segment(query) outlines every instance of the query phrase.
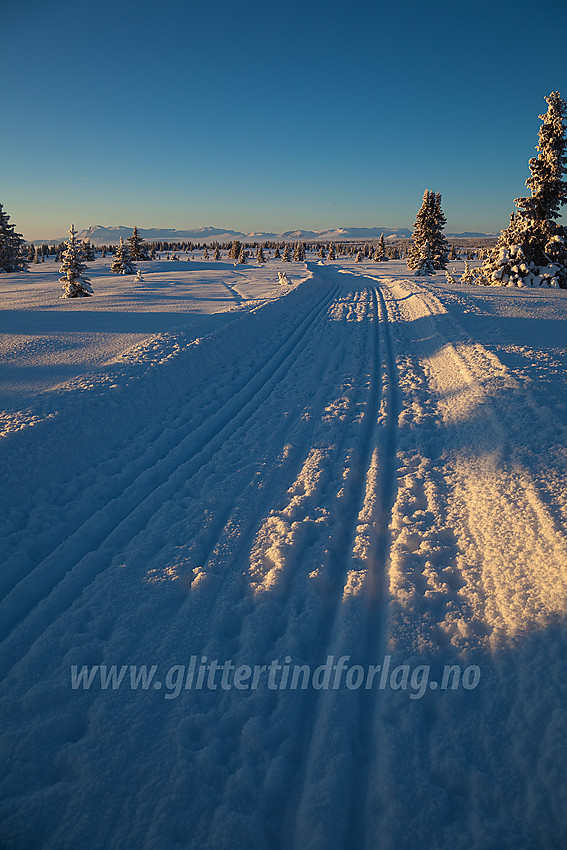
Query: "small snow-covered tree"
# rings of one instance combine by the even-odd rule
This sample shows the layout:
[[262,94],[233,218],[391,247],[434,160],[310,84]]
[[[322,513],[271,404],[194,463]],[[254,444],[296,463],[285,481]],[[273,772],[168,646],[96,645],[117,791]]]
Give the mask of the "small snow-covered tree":
[[329,260],[335,260],[336,258],[334,244],[331,242],[328,249],[327,258]]
[[356,255],[355,262],[356,263],[362,263],[362,251],[360,250],[358,250]]
[[120,243],[115,253],[111,267],[111,271],[115,274],[134,274],[135,270],[130,258],[129,247],[124,241],[122,237],[120,237]]
[[465,260],[465,266],[464,271],[460,279],[460,283],[467,284],[471,284],[475,283],[475,277],[473,272],[470,267],[468,260]]
[[373,261],[377,262],[384,261],[388,259],[385,248],[384,234],[382,233],[380,237],[378,245],[373,255]]
[[266,262],[265,256],[263,252],[262,246],[259,246],[259,247],[256,254],[256,259],[258,264],[262,264]]
[[290,252],[289,245],[287,242],[284,247],[284,249],[283,254],[281,258],[282,262],[290,262]]
[[220,246],[216,245],[214,250],[213,257],[213,261],[217,262],[220,258],[220,252],[219,247]]
[[240,254],[242,246],[239,240],[234,240],[229,251],[229,258],[232,259],[237,260]]
[[148,256],[147,249],[145,245],[145,241],[139,234],[137,226],[134,226],[132,235],[128,238],[127,242],[131,261],[135,262],[138,261],[144,261],[148,260]]
[[84,259],[88,262],[91,262],[95,260],[95,250],[89,239],[81,241],[83,242],[81,247]]
[[238,263],[241,264],[247,264],[247,253],[243,244],[241,247],[238,257]]
[[553,92],[545,99],[548,105],[547,113],[538,117],[543,121],[539,131],[538,156],[529,160],[530,177],[526,181],[526,185],[531,191],[531,196],[514,199],[517,209],[512,213],[508,228],[502,231],[495,247],[478,270],[477,282],[486,285],[529,286],[546,286],[567,288],[567,229],[556,222],[560,212],[560,207],[567,202],[567,183],[563,179],[567,163],[564,119],[567,115],[567,104],[560,96],[559,92]]
[[79,297],[87,297],[92,296],[93,292],[89,279],[82,275],[86,267],[82,261],[83,257],[82,250],[77,238],[77,232],[72,224],[72,228],[68,231],[70,237],[66,244],[62,257],[62,263],[60,269],[62,276],[59,280],[63,284],[64,292],[64,297],[70,298]]

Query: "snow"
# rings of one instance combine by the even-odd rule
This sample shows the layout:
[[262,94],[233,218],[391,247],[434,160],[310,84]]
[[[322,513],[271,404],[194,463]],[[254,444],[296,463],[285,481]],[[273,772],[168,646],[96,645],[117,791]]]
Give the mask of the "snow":
[[[110,274],[110,257],[87,264],[93,298],[62,301],[56,262],[33,265],[28,273],[0,276],[1,400],[0,465],[3,554],[0,582],[1,693],[0,842],[3,847],[146,848],[439,848],[564,846],[567,842],[567,719],[567,488],[566,291],[479,287],[447,282],[444,272],[416,279],[402,261],[239,264],[206,262],[196,257],[138,263],[144,279]],[[294,667],[323,672],[344,665],[340,687],[290,686]],[[468,671],[468,686],[436,688],[449,664]],[[72,668],[95,670],[89,689],[72,685]],[[375,687],[357,686],[355,665],[373,672]],[[146,666],[147,686],[131,686]],[[458,279],[465,263],[450,263]]]

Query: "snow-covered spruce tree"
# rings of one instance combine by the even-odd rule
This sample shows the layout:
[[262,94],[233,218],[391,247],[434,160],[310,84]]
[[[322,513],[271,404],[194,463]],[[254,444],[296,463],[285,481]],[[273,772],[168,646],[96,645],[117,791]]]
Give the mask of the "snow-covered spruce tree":
[[465,268],[463,273],[460,279],[460,283],[465,284],[472,284],[476,282],[474,274],[470,267],[468,260],[465,260]]
[[256,255],[256,259],[258,264],[262,264],[266,262],[266,261],[262,246],[259,246]]
[[378,262],[382,261],[386,261],[388,258],[386,254],[385,245],[384,234],[382,233],[380,237],[378,245],[374,253],[373,257],[373,261]]
[[336,258],[335,249],[333,243],[331,242],[328,249],[327,258],[329,260],[335,260]]
[[[442,231],[446,221],[441,206],[441,194],[426,190],[423,196],[422,205],[416,217],[413,235],[413,241],[406,260],[408,268],[418,271],[424,267],[424,261],[433,271],[446,269],[448,253],[448,245]],[[426,274],[432,273],[426,270]]]
[[531,191],[531,196],[514,199],[518,210],[512,212],[508,228],[502,231],[495,247],[479,269],[477,282],[485,285],[530,286],[546,286],[567,288],[567,229],[556,223],[561,205],[567,202],[567,184],[563,179],[567,163],[564,119],[567,114],[567,105],[558,92],[553,92],[545,99],[548,105],[547,114],[538,116],[543,122],[539,131],[538,156],[529,160],[530,177],[526,181],[526,185]]
[[134,274],[136,270],[132,264],[129,251],[129,246],[125,244],[122,237],[120,237],[120,243],[115,253],[111,266],[111,271],[115,274]]
[[81,246],[77,239],[77,232],[72,224],[72,228],[68,231],[70,236],[62,256],[62,263],[60,269],[62,276],[59,280],[63,285],[64,291],[64,297],[68,298],[81,297],[90,297],[93,293],[89,278],[84,277],[83,273],[86,267],[82,261],[83,257]]
[[139,261],[144,261],[148,260],[148,254],[144,239],[139,234],[137,226],[134,226],[132,235],[128,238],[127,242],[129,250],[130,259],[134,262]]
[[220,260],[220,251],[218,245],[216,245],[214,250],[213,257],[213,261],[215,261],[216,262]]
[[245,245],[241,245],[240,254],[239,252],[238,259],[238,263],[241,264],[247,264],[247,252],[244,246]]
[[290,253],[289,244],[285,243],[283,254],[281,258],[282,262],[290,262]]
[[233,240],[228,256],[231,259],[237,260],[240,254],[242,246],[239,240]]
[[11,272],[26,270],[28,262],[24,252],[25,241],[21,234],[15,232],[15,225],[9,223],[11,217],[5,212],[1,203],[0,205],[0,271]]

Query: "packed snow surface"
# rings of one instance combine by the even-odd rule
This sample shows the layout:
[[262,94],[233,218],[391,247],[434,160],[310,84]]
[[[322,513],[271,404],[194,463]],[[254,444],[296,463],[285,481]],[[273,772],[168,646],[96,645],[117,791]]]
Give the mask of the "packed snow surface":
[[[56,263],[33,264],[27,274],[0,275],[1,385],[0,466],[3,555],[0,576],[1,699],[0,844],[3,848],[152,848],[323,850],[394,848],[534,848],[567,846],[567,355],[567,292],[448,285],[442,272],[428,279],[411,277],[402,262],[275,263],[243,266],[184,259],[139,263],[142,277],[109,275],[110,257],[88,265],[94,297],[62,300]],[[465,673],[455,688],[440,685],[448,666]]]

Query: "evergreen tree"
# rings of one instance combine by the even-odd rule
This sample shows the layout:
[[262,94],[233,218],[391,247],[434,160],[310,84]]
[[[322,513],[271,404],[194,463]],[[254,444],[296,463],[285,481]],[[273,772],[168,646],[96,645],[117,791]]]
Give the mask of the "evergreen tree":
[[567,163],[564,119],[567,114],[567,105],[558,92],[553,92],[545,99],[548,105],[547,114],[539,116],[543,122],[539,131],[538,156],[529,160],[530,177],[526,181],[526,185],[531,191],[531,196],[514,199],[518,210],[512,212],[508,228],[502,231],[495,247],[479,269],[477,282],[490,285],[533,286],[547,286],[567,288],[567,229],[556,222],[562,205],[567,202],[567,183],[563,179]]
[[460,279],[460,283],[467,284],[471,284],[475,283],[475,278],[473,272],[470,267],[467,259],[465,262],[465,268],[463,273]]
[[327,257],[328,260],[334,260],[336,259],[335,250],[333,243],[331,242],[329,246]]
[[122,237],[120,237],[120,243],[116,251],[111,267],[111,271],[115,274],[134,274],[135,270],[132,264],[129,251],[129,246],[124,242]]
[[213,256],[213,260],[216,262],[219,261],[220,257],[220,251],[218,245],[214,247],[215,248]]
[[274,259],[279,259],[281,258],[281,254],[278,246],[277,245],[274,254]]
[[256,256],[257,262],[258,264],[262,264],[266,262],[266,260],[263,251],[262,247],[261,245],[258,249]]
[[[418,271],[426,267],[434,271],[446,268],[448,253],[448,246],[442,231],[446,220],[441,208],[441,194],[426,190],[423,196],[422,205],[417,215],[413,235],[413,241],[406,260],[408,268]],[[432,271],[425,271],[426,275]]]
[[241,247],[240,252],[238,258],[238,263],[241,264],[246,264],[247,262],[247,253],[243,244]]
[[374,253],[373,257],[373,261],[377,262],[384,261],[388,259],[385,248],[384,234],[382,233],[380,237],[378,245]]
[[234,240],[229,251],[229,258],[232,259],[237,260],[240,254],[242,248],[241,244],[238,240]]
[[128,238],[127,242],[129,250],[130,259],[134,262],[139,261],[144,261],[148,260],[148,256],[147,249],[145,245],[145,241],[139,234],[137,226],[134,226],[132,235]]
[[207,247],[205,246],[203,257],[204,260],[209,260],[209,255]]
[[360,250],[359,249],[356,255],[355,263],[362,263],[362,251]]
[[69,232],[70,238],[67,242],[62,258],[62,264],[60,268],[60,272],[62,276],[59,280],[63,284],[64,292],[64,297],[70,298],[79,297],[88,297],[92,295],[93,291],[90,285],[90,280],[83,275],[86,266],[82,261],[82,251],[77,238],[77,233],[73,224]]
[[290,260],[290,252],[289,245],[287,242],[284,247],[284,251],[282,257],[282,262],[289,262]]
[[88,239],[82,241],[82,245],[81,247],[83,255],[85,261],[90,262],[95,261],[95,249]]

